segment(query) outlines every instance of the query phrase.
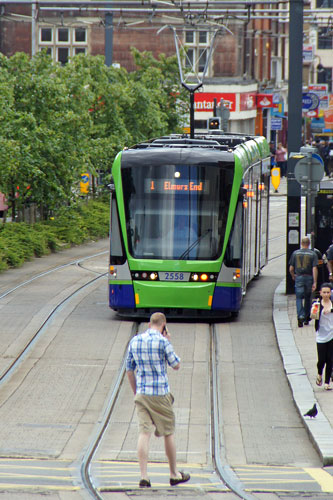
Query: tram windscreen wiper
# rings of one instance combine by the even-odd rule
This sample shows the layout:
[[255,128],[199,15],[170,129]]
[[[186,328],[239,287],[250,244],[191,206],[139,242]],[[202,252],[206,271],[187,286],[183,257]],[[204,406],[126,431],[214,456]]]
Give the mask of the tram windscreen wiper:
[[212,229],[208,228],[201,236],[199,236],[197,240],[196,240],[183,252],[179,258],[179,260],[185,260],[185,259],[189,254],[199,243],[206,235],[212,232]]

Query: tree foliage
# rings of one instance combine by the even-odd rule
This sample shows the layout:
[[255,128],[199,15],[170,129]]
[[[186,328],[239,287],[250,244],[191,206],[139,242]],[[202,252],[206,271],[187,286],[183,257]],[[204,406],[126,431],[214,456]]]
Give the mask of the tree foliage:
[[128,73],[125,69],[105,66],[103,57],[78,55],[66,66],[56,65],[44,51],[31,58],[26,54],[18,53],[8,59],[0,53],[0,192],[4,193],[10,205],[17,211],[33,203],[39,206],[44,217],[58,210],[61,206],[71,204],[79,195],[80,173],[109,175],[113,158],[120,149],[151,137],[179,131],[181,126],[187,99],[180,87],[176,59],[162,56],[157,60],[149,53],[142,53],[132,50],[137,67],[136,72]]

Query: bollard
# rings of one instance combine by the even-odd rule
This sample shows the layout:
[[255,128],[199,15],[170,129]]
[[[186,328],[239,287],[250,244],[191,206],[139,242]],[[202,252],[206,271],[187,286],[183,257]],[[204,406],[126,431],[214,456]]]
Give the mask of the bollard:
[[272,184],[275,190],[275,194],[276,193],[278,192],[278,188],[280,184],[281,173],[279,167],[273,167],[271,170],[271,176]]

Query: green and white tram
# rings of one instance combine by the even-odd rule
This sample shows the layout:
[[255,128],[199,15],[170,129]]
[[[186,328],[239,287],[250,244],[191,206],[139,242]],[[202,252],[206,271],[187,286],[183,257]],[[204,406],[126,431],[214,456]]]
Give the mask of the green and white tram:
[[238,313],[248,282],[258,274],[267,261],[270,160],[269,147],[265,138],[223,133],[190,138],[178,135],[164,137],[140,144],[119,153],[112,166],[113,184],[111,198],[110,265],[109,280],[109,306],[121,315],[132,317],[148,317],[152,311],[163,310],[170,317],[194,317],[213,318],[230,316]]

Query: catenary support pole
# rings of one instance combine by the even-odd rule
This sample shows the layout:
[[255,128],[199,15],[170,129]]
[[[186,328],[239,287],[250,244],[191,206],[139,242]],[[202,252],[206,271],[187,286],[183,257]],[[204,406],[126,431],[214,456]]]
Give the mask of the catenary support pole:
[[[106,66],[110,66],[112,65],[113,57],[113,13],[108,11],[105,15],[105,64]],[[111,8],[111,3],[110,6]]]
[[[302,140],[302,67],[303,63],[302,59],[303,53],[303,0],[290,0],[289,39],[289,76],[288,99],[288,153],[300,151]],[[294,282],[289,273],[289,262],[292,252],[300,247],[301,229],[301,188],[295,178],[294,173],[295,164],[297,160],[289,157],[288,162],[287,189],[287,221],[286,256],[286,293],[294,293]]]

